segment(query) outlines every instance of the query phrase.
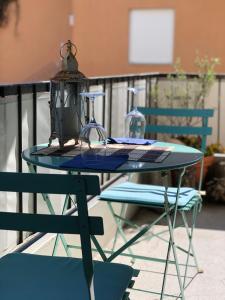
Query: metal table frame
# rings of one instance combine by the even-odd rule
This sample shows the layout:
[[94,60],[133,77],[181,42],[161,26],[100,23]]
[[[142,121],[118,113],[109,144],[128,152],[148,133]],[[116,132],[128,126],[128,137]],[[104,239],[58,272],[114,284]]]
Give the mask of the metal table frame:
[[[164,206],[165,210],[165,216],[167,220],[169,232],[169,242],[165,264],[165,276],[168,266],[170,253],[172,249],[174,255],[176,268],[182,299],[184,299],[183,286],[179,269],[175,242],[173,233],[176,223],[176,219],[178,204],[179,191],[181,186],[182,178],[185,172],[186,167],[193,165],[203,159],[203,153],[196,149],[182,145],[170,143],[158,142],[153,145],[156,147],[170,149],[171,153],[169,155],[163,162],[155,163],[128,161],[114,171],[104,171],[104,173],[128,173],[147,172],[161,171],[162,177],[164,180],[165,192],[164,196],[165,200]],[[99,170],[83,169],[71,169],[62,168],[60,165],[64,162],[71,159],[71,157],[59,156],[48,156],[32,155],[32,153],[46,146],[45,144],[35,146],[23,151],[22,158],[27,162],[29,171],[33,173],[37,171],[34,166],[39,166],[51,169],[56,169],[62,171],[66,171],[70,173],[84,172],[93,173],[103,173]],[[123,252],[127,249],[132,256],[133,254],[129,247],[148,231],[158,220],[157,219],[154,223],[145,227],[128,241],[127,241],[122,232],[120,232],[125,244],[116,251],[107,251],[102,249],[96,238],[92,235],[92,240],[97,250],[104,261],[110,262],[120,254],[125,255]],[[177,195],[175,204],[173,206],[169,205],[167,194],[168,186],[166,178],[168,172],[175,169],[180,170],[179,175]],[[61,233],[56,239],[53,251],[53,255],[55,254],[58,243],[60,239],[68,256],[71,256],[70,248],[79,248],[79,246],[68,245],[64,237]],[[51,214],[55,214],[55,212],[48,195],[46,194],[42,194],[44,200]],[[62,211],[64,215],[68,206],[70,195],[67,195],[65,199]],[[165,284],[165,279],[164,277],[162,291],[163,292]],[[109,208],[113,213],[111,205],[109,202]],[[111,254],[107,258],[106,254]],[[188,230],[187,235],[191,234]],[[191,243],[189,247],[193,247]]]

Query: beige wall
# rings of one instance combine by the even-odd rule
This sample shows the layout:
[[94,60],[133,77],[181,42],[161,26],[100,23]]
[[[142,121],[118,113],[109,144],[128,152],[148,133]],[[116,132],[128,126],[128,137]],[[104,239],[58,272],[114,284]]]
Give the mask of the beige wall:
[[[172,70],[171,65],[128,65],[128,22],[129,10],[137,8],[175,8],[175,40],[174,57],[181,57],[185,70],[194,71],[193,61],[197,50],[203,55],[221,57],[221,65],[217,68],[218,72],[225,72],[225,20],[224,16],[225,6],[225,0],[214,1],[208,0],[120,0],[20,0],[21,12],[17,36],[15,32],[14,27],[15,18],[12,13],[8,28],[0,29],[0,82],[16,82],[42,80],[47,80],[56,72],[58,61],[58,50],[61,42],[71,38],[78,48],[78,59],[81,71],[88,76],[110,75],[156,71],[165,72]],[[75,15],[75,26],[71,27],[68,23],[68,15],[72,11]]]

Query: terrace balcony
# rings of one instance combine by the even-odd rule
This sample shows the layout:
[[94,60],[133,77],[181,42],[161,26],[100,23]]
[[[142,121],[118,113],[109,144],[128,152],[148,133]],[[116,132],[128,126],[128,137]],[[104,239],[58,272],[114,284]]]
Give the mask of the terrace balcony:
[[[47,143],[50,134],[49,95],[50,82],[39,82],[35,83],[4,85],[0,85],[0,122],[1,133],[0,137],[1,145],[0,165],[2,171],[9,171],[28,172],[27,164],[21,158],[22,150],[36,144]],[[187,289],[187,300],[223,299],[225,288],[225,276],[224,272],[225,266],[225,255],[223,250],[225,239],[225,227],[223,214],[224,204],[218,203],[213,201],[204,203],[202,212],[199,216],[195,233],[196,250],[204,273],[197,276]],[[167,74],[138,74],[134,75],[94,78],[89,79],[89,90],[102,90],[106,94],[96,106],[96,118],[106,129],[109,136],[122,136],[124,128],[124,117],[134,103],[134,99],[127,91],[127,87],[132,86],[141,87],[142,91],[138,95],[138,104],[143,106],[156,107],[160,104],[153,97],[153,91],[156,85],[160,89],[164,89],[169,83]],[[30,236],[26,233],[10,234],[3,232],[0,236],[0,252],[4,253],[10,251],[23,251],[42,254],[46,253],[50,254],[53,246],[54,236],[37,233]],[[216,111],[210,125],[213,127],[213,133],[208,140],[208,144],[219,142],[225,146],[225,128],[222,124],[225,117],[225,76],[217,75],[216,80],[206,100],[206,106]],[[8,194],[2,194],[5,200],[2,205],[5,211],[15,210],[34,213],[47,211],[45,204],[39,195],[33,195],[31,200],[24,194],[20,194],[15,198]],[[94,199],[90,199],[90,214],[101,214],[104,218],[105,229],[106,235],[102,238],[101,243],[109,246],[115,231],[115,225],[108,212],[105,204]],[[163,271],[156,266],[150,265],[150,272],[146,272],[144,276],[138,279],[135,288],[146,286],[153,290],[160,282],[160,273]],[[147,218],[154,216],[157,212],[135,207],[127,207],[127,215],[138,220],[139,224],[144,224]],[[163,247],[157,243],[145,241],[134,246],[141,252],[147,249],[153,253],[163,253]],[[112,174],[111,175],[103,174],[101,178],[102,189],[118,181],[124,180],[124,176]],[[140,299],[144,300],[157,299],[157,295],[132,291],[131,299]],[[61,211],[62,201],[55,208],[57,212]],[[46,169],[38,167],[38,172],[51,172]],[[127,227],[126,232],[128,236],[134,231]],[[136,262],[137,266],[143,268],[147,266],[142,263]],[[74,213],[75,209],[72,206],[68,213]],[[177,238],[182,241],[182,236],[178,232]],[[59,248],[59,254],[64,255],[63,249]],[[170,286],[176,285],[171,277]],[[120,261],[128,262],[126,258],[119,258]],[[188,76],[193,79],[194,74]]]

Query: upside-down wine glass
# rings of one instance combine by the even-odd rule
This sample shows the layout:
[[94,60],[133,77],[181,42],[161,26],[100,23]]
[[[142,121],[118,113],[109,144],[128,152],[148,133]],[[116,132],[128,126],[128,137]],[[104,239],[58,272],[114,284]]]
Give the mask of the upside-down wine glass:
[[96,122],[95,115],[94,107],[94,103],[97,97],[106,95],[102,92],[81,92],[80,95],[89,99],[91,106],[91,117],[89,123],[83,126],[83,127],[80,134],[81,150],[81,154],[84,159],[89,160],[96,160],[99,156],[96,154],[104,155],[106,151],[107,140],[107,136],[106,131],[103,127],[103,126]]
[[[146,122],[144,115],[139,111],[138,112],[137,106],[134,99],[134,102],[135,104],[132,110],[126,115],[125,120],[125,137],[130,138],[144,139],[144,134],[145,130]],[[134,98],[138,93],[138,92],[142,90],[142,88],[139,88],[129,87],[128,90],[129,91],[134,94]]]

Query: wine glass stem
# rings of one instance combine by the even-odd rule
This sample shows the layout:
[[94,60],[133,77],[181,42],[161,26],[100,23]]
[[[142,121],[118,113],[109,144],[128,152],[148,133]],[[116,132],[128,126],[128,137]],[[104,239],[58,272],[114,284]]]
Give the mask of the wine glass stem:
[[132,97],[131,110],[137,110],[136,100],[136,96],[135,93],[132,93]]
[[91,119],[94,120],[95,118],[94,105],[94,99],[91,99],[91,106],[92,104],[91,113]]

